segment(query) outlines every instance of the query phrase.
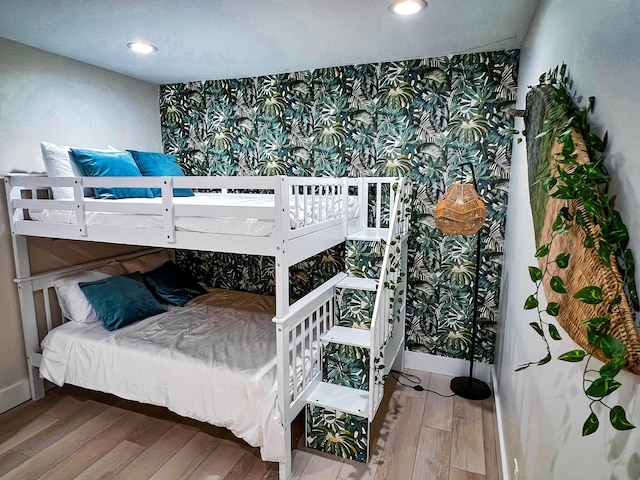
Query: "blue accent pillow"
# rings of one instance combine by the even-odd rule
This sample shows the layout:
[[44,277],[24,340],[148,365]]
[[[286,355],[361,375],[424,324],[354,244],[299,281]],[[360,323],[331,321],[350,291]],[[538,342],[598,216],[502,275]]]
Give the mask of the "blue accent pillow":
[[107,330],[112,331],[148,317],[166,311],[145,285],[140,272],[131,274],[109,277],[101,280],[89,282],[79,282],[78,285],[96,312],[99,319]]
[[[75,162],[84,176],[94,176],[92,177],[109,176],[115,177],[122,176],[129,176],[138,177],[142,176],[137,166],[130,153],[126,152],[102,152],[93,150],[72,148],[71,153]],[[149,188],[115,188],[97,187],[93,189],[97,198],[115,199],[137,197],[152,198],[153,194]]]
[[[127,150],[132,156],[139,169],[143,176],[185,176],[177,162],[175,155],[159,153],[137,151],[133,150]],[[190,189],[186,188],[175,188],[173,192],[174,197],[181,197],[194,196],[194,192]],[[152,189],[153,194],[157,197],[161,196],[161,189]]]
[[151,291],[159,298],[174,305],[183,306],[190,300],[207,292],[190,273],[180,269],[175,263],[168,261],[161,266],[149,272],[142,274],[143,279]]

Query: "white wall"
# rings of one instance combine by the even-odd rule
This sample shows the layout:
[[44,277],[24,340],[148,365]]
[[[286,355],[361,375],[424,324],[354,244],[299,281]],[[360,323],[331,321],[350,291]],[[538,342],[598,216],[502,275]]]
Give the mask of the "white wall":
[[[119,148],[160,151],[162,147],[161,139],[158,91],[157,86],[45,52],[0,38],[0,173],[15,171],[43,171],[39,141],[86,147],[103,147],[109,144]],[[0,413],[29,398],[26,367],[16,288],[12,280],[15,274],[3,183],[0,192],[0,323]],[[33,272],[131,250],[131,247],[110,247],[98,244],[88,244],[38,239],[30,244]]]
[[[533,292],[527,269],[528,265],[536,265],[532,219],[528,199],[525,142],[514,146],[509,200],[499,339],[495,364],[505,460],[505,478],[514,480],[514,457],[519,465],[518,480],[573,479],[640,479],[640,377],[624,372],[619,376],[625,386],[611,396],[612,406],[619,403],[625,406],[629,419],[639,427],[628,432],[617,432],[607,425],[609,416],[603,412],[599,431],[588,437],[581,437],[581,427],[589,412],[588,403],[582,392],[581,377],[583,365],[554,361],[545,366],[514,372],[520,364],[542,358],[546,352],[539,338],[527,324],[536,318],[522,308],[526,297]],[[632,252],[640,266],[640,218],[637,213],[640,201],[640,136],[637,131],[640,127],[640,3],[635,0],[617,0],[610,2],[591,0],[542,0],[521,52],[518,108],[524,108],[527,86],[537,84],[539,75],[562,63],[567,63],[576,91],[585,98],[596,96],[596,108],[591,120],[595,132],[602,135],[605,129],[610,133],[607,166],[612,177],[611,193],[617,196],[617,205],[630,231]],[[551,345],[554,356],[577,347],[569,339]]]

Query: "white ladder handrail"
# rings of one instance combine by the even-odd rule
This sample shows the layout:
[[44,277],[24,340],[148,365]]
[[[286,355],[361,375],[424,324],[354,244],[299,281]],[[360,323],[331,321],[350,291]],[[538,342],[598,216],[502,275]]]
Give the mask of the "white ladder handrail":
[[391,183],[391,190],[392,200],[389,215],[389,229],[384,252],[383,260],[371,324],[370,374],[369,378],[370,386],[369,419],[373,419],[384,394],[383,381],[377,381],[383,370],[388,371],[391,366],[383,364],[385,347],[394,329],[396,322],[403,317],[396,318],[397,311],[404,306],[397,303],[398,294],[404,304],[406,293],[406,272],[402,273],[404,262],[402,257],[406,258],[406,239],[408,235],[409,223],[409,199],[411,192],[411,184],[406,178],[398,178]]

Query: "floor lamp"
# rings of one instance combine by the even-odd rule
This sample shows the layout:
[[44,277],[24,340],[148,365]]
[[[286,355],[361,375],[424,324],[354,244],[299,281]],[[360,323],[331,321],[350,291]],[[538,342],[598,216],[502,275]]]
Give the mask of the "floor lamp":
[[450,385],[452,392],[464,398],[475,400],[481,400],[489,397],[491,393],[489,386],[483,381],[473,378],[473,369],[477,330],[479,283],[478,279],[480,266],[481,252],[481,232],[486,216],[486,209],[483,201],[477,192],[477,183],[472,163],[465,163],[459,167],[470,166],[474,185],[460,182],[454,183],[445,193],[436,206],[434,212],[434,218],[436,225],[445,235],[471,235],[476,234],[476,264],[473,294],[473,313],[471,346],[469,356],[470,365],[468,377],[456,377],[451,380]]

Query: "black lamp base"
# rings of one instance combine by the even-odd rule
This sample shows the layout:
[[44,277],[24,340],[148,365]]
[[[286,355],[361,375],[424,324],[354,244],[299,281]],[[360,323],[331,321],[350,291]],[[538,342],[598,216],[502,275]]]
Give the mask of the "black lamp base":
[[474,378],[466,377],[454,377],[450,383],[450,388],[452,392],[461,397],[472,400],[482,400],[487,398],[491,395],[491,391],[488,385],[482,381]]

